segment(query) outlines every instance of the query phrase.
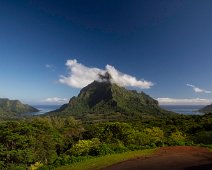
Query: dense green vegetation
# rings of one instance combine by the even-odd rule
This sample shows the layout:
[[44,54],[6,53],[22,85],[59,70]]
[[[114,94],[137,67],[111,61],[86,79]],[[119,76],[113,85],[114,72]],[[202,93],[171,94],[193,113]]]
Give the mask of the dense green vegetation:
[[[158,106],[158,102],[142,92],[131,91],[106,81],[107,82],[94,82],[82,89],[77,97],[73,97],[68,104],[64,105],[59,109],[53,112],[41,116],[20,118],[16,120],[10,116],[10,120],[6,119],[0,119],[0,169],[16,170],[35,169],[51,169],[62,166],[69,165],[75,166],[74,163],[91,160],[98,157],[131,151],[149,149],[163,146],[184,145],[193,145],[212,146],[212,112],[201,116],[193,116],[179,115],[162,109]],[[22,114],[25,108],[31,108],[16,101],[0,100],[1,107],[0,114],[8,116],[8,113]]]
[[0,98],[0,117],[15,117],[20,116],[25,114],[26,113],[36,112],[40,111],[35,108],[26,104],[22,104],[20,101],[16,100],[11,100],[3,98]]
[[212,142],[212,113],[200,116],[189,116],[181,115],[162,118],[157,118],[149,120],[145,120],[118,122],[106,122],[89,124],[76,120],[72,117],[36,117],[24,120],[9,120],[0,122],[0,169],[22,169],[40,167],[40,169],[50,169],[61,166],[72,164],[92,158],[110,154],[120,153],[128,151],[139,150],[158,147],[160,146],[181,145],[196,145],[211,146]]

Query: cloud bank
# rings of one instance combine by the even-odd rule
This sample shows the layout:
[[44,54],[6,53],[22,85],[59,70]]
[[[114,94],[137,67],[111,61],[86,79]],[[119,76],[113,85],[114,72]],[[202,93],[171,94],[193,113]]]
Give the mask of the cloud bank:
[[159,104],[162,105],[206,105],[211,104],[212,100],[208,99],[195,98],[187,99],[183,99],[167,98],[159,98],[155,99],[158,100]]
[[99,75],[104,75],[107,73],[109,73],[111,77],[110,80],[113,83],[115,83],[121,86],[127,86],[136,87],[144,89],[148,89],[155,84],[152,83],[152,82],[144,80],[138,80],[134,77],[130,75],[126,74],[123,73],[119,71],[114,67],[110,65],[106,65],[105,70],[93,67],[87,67],[80,63],[78,63],[76,59],[72,60],[67,60],[66,64],[67,68],[68,66],[69,72],[67,76],[61,75],[59,81],[60,83],[65,84],[72,87],[79,88],[85,87],[85,86],[89,84],[95,80],[101,82],[102,80]]
[[58,104],[67,103],[68,101],[68,99],[64,98],[54,97],[50,97],[45,99],[44,98],[44,102],[50,103],[54,103]]
[[187,86],[192,87],[193,90],[197,93],[208,93],[206,94],[212,93],[211,91],[205,90],[195,86],[191,84],[186,84]]

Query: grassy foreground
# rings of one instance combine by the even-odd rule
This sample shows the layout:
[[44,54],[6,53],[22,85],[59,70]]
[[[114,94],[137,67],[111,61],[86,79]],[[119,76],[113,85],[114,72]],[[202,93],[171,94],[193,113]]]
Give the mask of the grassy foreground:
[[124,161],[130,159],[138,157],[143,156],[151,155],[156,149],[146,149],[144,150],[133,151],[117,154],[107,155],[105,156],[88,159],[82,162],[75,163],[71,165],[65,166],[60,167],[55,169],[56,170],[85,170],[98,169],[112,165],[116,163]]

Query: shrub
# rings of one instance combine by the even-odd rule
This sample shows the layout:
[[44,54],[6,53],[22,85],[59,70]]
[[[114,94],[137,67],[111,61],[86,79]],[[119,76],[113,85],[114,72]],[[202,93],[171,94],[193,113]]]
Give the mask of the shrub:
[[128,145],[130,144],[140,146],[149,145],[150,143],[150,139],[149,135],[145,132],[141,132],[137,130],[134,130],[129,136]]
[[98,151],[98,155],[102,155],[113,154],[114,152],[109,145],[104,143],[105,144],[101,144]]
[[138,145],[131,144],[127,146],[128,149],[132,151],[143,149],[143,147]]
[[26,170],[27,168],[27,166],[26,165],[16,164],[9,164],[8,163],[7,168],[4,169],[13,170]]
[[181,145],[179,146],[185,145],[186,141],[186,137],[182,132],[178,131],[171,133],[171,135],[168,140],[168,144],[171,145]]
[[98,151],[98,149],[101,143],[100,142],[98,138],[94,138],[91,140],[80,140],[74,145],[73,146],[67,153],[75,156],[84,156],[89,154],[91,155],[95,155]]
[[126,147],[124,145],[121,141],[117,141],[116,143],[111,144],[111,147],[115,153],[122,153],[130,150]]
[[125,144],[129,143],[128,142],[129,137],[128,139],[129,134],[131,134],[132,127],[128,124],[127,123],[113,122],[107,122],[109,123],[104,123],[95,125],[94,134],[94,136],[97,136],[100,140],[102,142],[109,143],[113,143],[117,141],[118,140],[122,141]]
[[39,162],[35,162],[35,164],[32,164],[29,169],[30,170],[34,170],[38,169],[43,166],[43,163]]
[[128,144],[131,144],[139,146],[149,146],[154,147],[163,145],[164,141],[164,131],[157,127],[152,127],[154,128],[147,128],[142,131],[134,130],[132,130],[131,134],[129,136]]
[[197,133],[196,133],[194,138],[196,143],[207,144],[205,145],[212,144],[212,131],[202,131]]
[[153,147],[159,146],[163,146],[164,144],[164,134],[163,130],[162,130],[158,127],[154,127],[152,128],[148,128],[144,129],[144,133],[146,133],[150,141],[148,142],[150,142],[149,145]]

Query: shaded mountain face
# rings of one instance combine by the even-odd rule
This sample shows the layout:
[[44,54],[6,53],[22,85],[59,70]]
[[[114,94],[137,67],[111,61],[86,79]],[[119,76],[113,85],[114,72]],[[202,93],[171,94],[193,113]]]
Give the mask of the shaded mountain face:
[[33,112],[37,112],[40,111],[35,108],[31,106],[24,104],[23,104],[18,100],[11,100],[3,98],[0,98],[0,116],[16,116],[21,115],[27,113]]
[[77,97],[72,97],[69,102],[69,103],[64,105],[59,109],[47,114],[54,115],[72,115],[78,118],[91,120],[94,119],[116,119],[120,120],[120,119],[144,117],[159,117],[173,114],[163,109],[158,106],[158,102],[149,96],[142,92],[140,93],[134,90],[128,90],[115,84],[110,83],[109,81],[105,81],[101,82],[94,81],[94,82],[90,84],[82,89]]
[[212,113],[212,104],[210,105],[208,105],[199,110],[199,112],[206,113]]

